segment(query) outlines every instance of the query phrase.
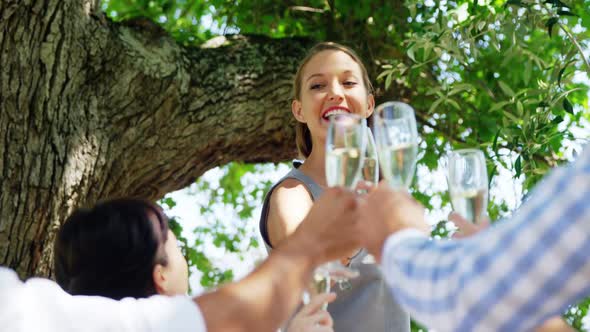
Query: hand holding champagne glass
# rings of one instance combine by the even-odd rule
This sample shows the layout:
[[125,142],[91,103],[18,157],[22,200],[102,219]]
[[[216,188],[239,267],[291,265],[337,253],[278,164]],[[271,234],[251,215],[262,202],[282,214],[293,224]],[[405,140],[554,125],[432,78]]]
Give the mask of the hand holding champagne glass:
[[474,223],[481,222],[485,216],[488,202],[488,178],[484,155],[482,151],[477,149],[464,149],[450,152],[448,156],[448,184],[451,201],[454,210],[466,219]]
[[384,177],[392,188],[397,189],[403,188],[408,189],[411,184],[416,167],[418,140],[417,128],[414,111],[410,105],[400,102],[387,102],[378,106],[376,110],[375,132],[379,158]]

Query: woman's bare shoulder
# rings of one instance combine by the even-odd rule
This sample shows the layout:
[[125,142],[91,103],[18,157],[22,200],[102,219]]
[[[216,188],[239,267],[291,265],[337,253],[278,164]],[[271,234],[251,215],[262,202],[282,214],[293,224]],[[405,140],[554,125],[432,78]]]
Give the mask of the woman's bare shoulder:
[[313,204],[312,198],[308,190],[302,182],[296,179],[286,179],[273,190],[270,199],[269,206],[269,210],[267,222],[270,242],[274,245],[278,244],[285,238],[294,232],[297,227],[305,217]]

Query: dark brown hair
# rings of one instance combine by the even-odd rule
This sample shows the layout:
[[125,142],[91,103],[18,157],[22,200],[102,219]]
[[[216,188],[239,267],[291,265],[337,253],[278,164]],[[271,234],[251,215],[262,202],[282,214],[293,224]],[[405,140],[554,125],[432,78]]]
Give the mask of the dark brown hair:
[[[369,78],[367,70],[359,56],[351,49],[343,45],[332,42],[323,42],[316,45],[310,49],[304,59],[300,63],[294,79],[293,88],[293,98],[300,101],[301,95],[301,90],[303,70],[306,64],[317,54],[323,51],[342,51],[351,57],[359,66],[361,70],[363,83],[369,95],[373,92],[373,88]],[[310,155],[312,148],[312,141],[310,131],[306,123],[296,122],[296,146],[301,156],[306,158]]]
[[80,208],[70,216],[58,232],[54,248],[54,268],[56,280],[65,291],[73,295],[96,295],[119,299],[126,297],[143,298],[157,293],[152,274],[154,266],[158,264],[166,266],[168,262],[163,246],[167,239],[168,220],[159,206],[146,200],[127,198],[103,201],[90,209]]

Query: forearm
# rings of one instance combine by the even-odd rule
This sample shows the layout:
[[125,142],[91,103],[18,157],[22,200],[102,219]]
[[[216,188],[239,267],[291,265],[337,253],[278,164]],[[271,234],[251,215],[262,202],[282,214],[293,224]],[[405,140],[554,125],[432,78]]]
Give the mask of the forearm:
[[[461,259],[462,255],[461,246],[457,245],[444,251],[439,250],[442,243],[433,241],[418,231],[406,230],[388,238],[385,244],[382,256],[382,267],[385,279],[393,293],[396,300],[413,318],[429,327],[444,331],[454,331],[456,325],[457,309],[455,305],[462,294],[458,292],[459,269],[455,269],[462,263]],[[444,242],[448,245],[453,245],[453,242]]]
[[558,170],[545,180],[509,221],[503,222],[468,239],[457,241],[430,241],[426,239],[406,239],[393,244],[386,244],[383,260],[386,277],[398,300],[413,317],[425,324],[442,331],[473,330],[484,327],[489,330],[508,331],[529,330],[542,323],[543,318],[557,314],[569,304],[590,293],[590,285],[587,277],[590,273],[590,261],[587,257],[590,247],[590,208],[588,202],[590,195],[590,168],[588,160],[590,152],[587,150],[577,163],[566,169]]
[[311,251],[297,239],[289,239],[281,246],[275,249],[265,262],[247,277],[241,281],[225,286],[214,292],[202,296],[195,299],[205,318],[208,331],[276,331],[292,312],[300,301],[300,295],[307,283],[315,265]]

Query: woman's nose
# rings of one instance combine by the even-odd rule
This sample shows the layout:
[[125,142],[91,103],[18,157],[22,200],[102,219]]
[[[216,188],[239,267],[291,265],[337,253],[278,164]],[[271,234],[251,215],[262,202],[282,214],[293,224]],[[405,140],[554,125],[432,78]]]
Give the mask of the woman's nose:
[[330,86],[329,95],[328,97],[330,101],[342,101],[344,97],[343,96],[343,90],[341,86],[338,85],[340,84],[333,84]]

